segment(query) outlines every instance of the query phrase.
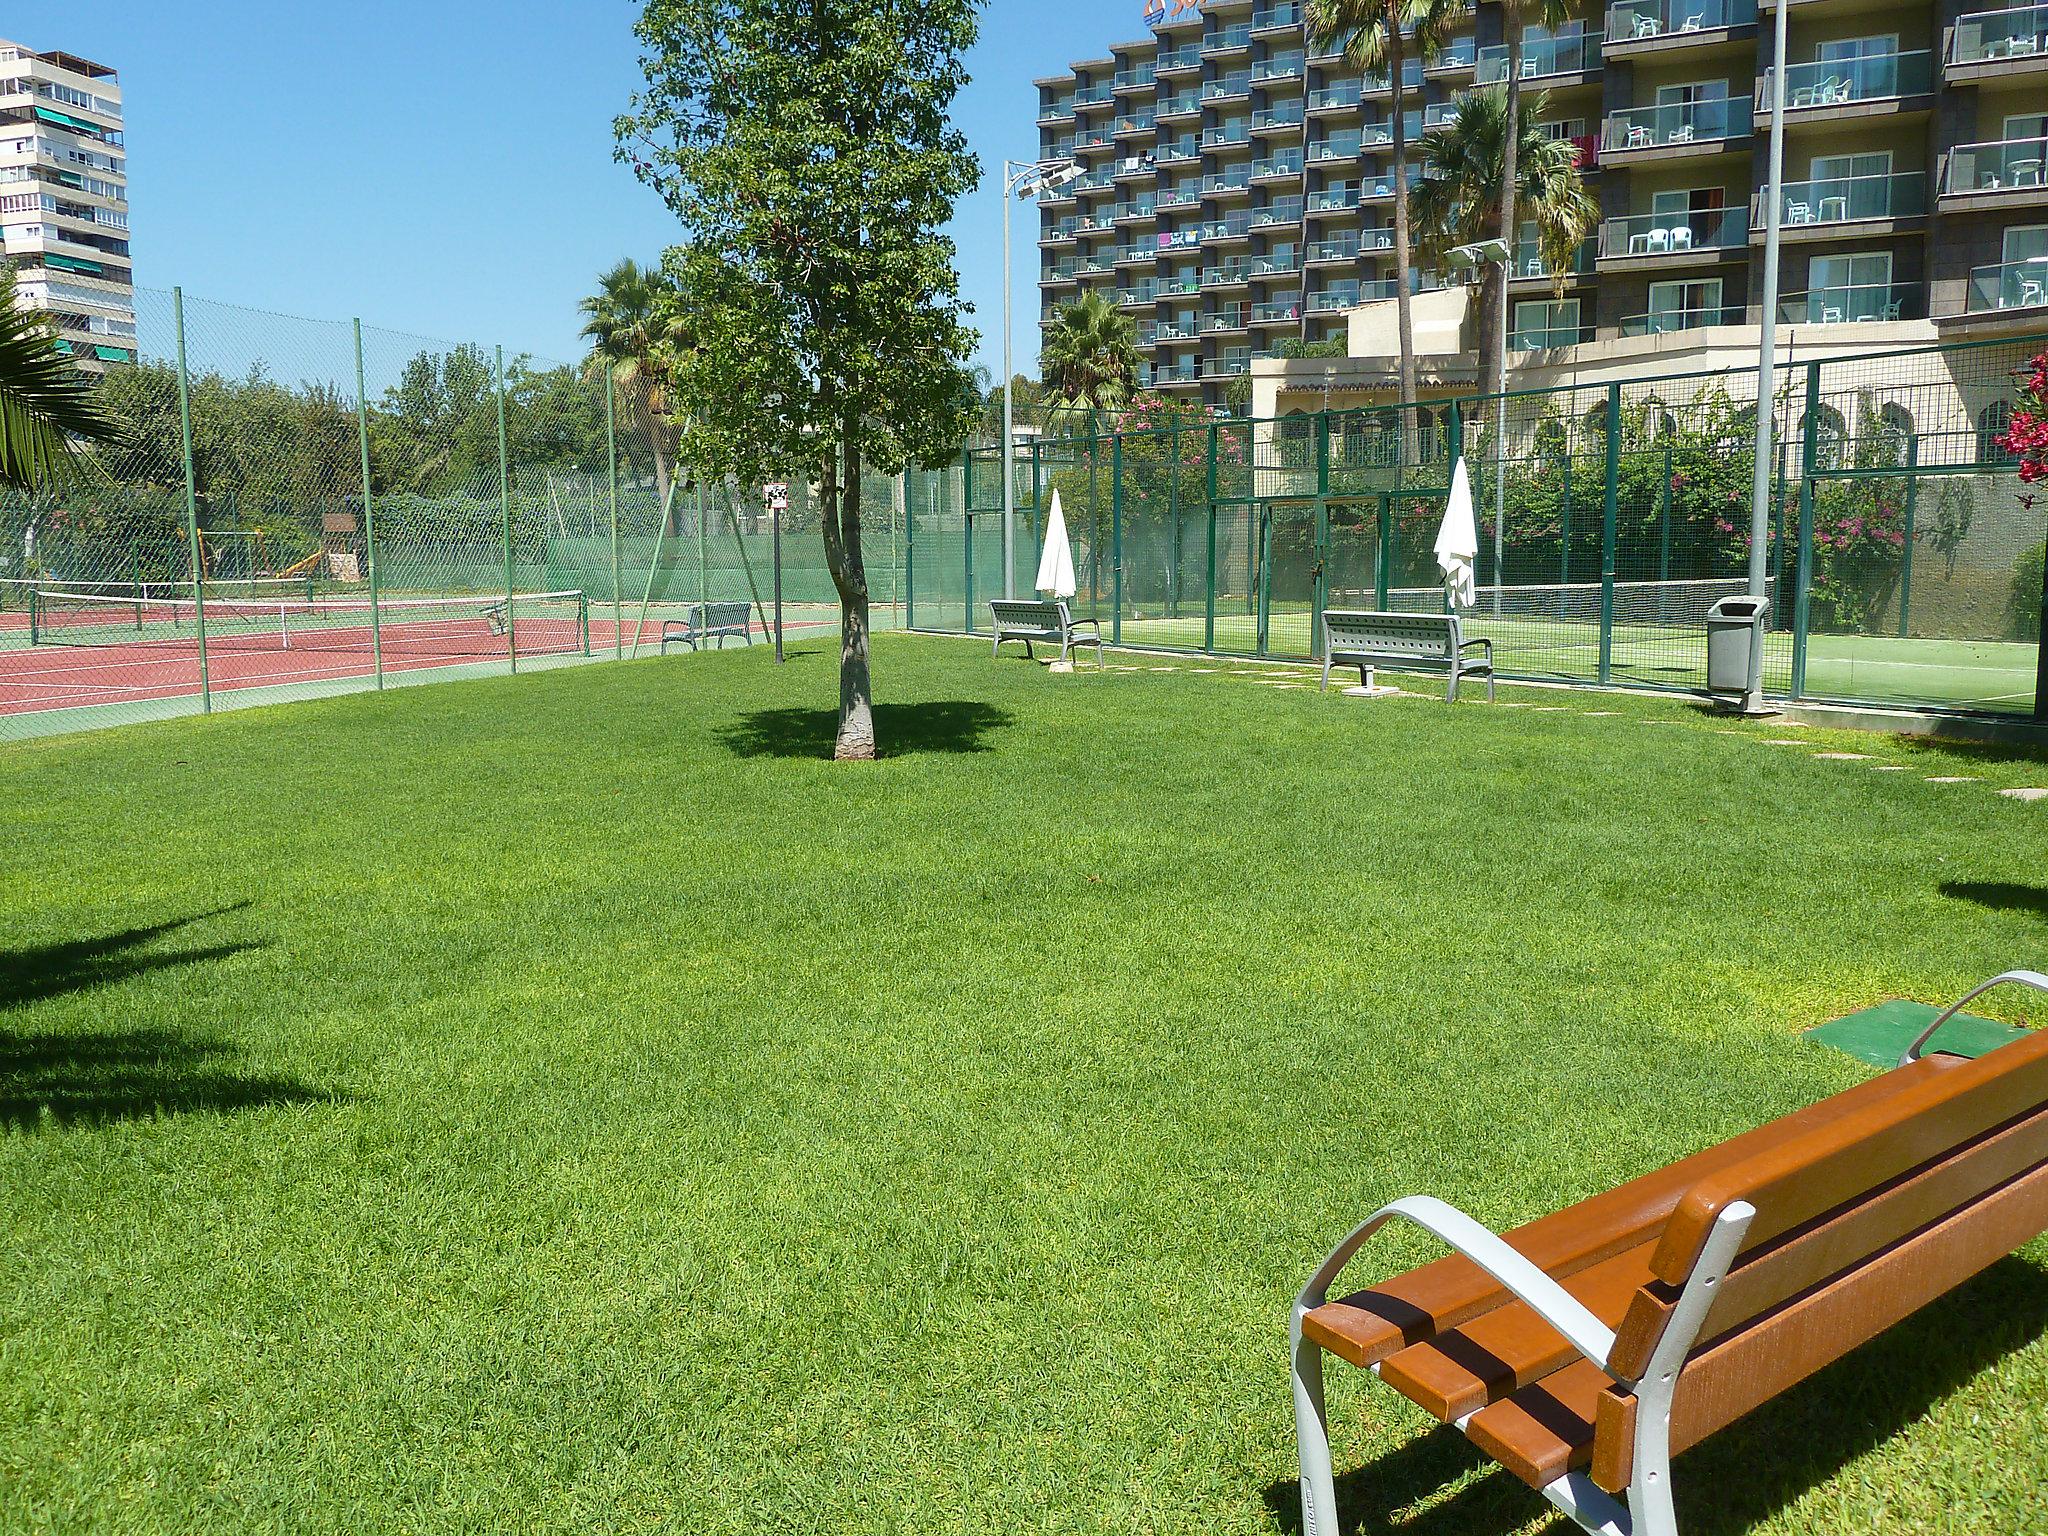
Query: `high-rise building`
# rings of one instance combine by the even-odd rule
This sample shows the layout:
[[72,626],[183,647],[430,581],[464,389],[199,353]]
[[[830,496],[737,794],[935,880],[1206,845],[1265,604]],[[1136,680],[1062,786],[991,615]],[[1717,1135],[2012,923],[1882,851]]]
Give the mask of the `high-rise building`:
[[[1557,294],[1527,227],[1513,260],[1511,330],[1517,355],[1577,348],[1580,363],[1604,341],[1759,322],[1774,3],[1789,3],[1780,322],[1855,327],[1869,346],[2048,328],[2048,3],[1968,10],[1956,1],[1766,0],[1762,26],[1755,0],[1622,0],[1553,29],[1524,29],[1520,77],[1545,133],[1572,141],[1603,215]],[[1038,83],[1041,155],[1078,161],[1086,173],[1042,199],[1042,314],[1083,292],[1100,290],[1139,322],[1144,382],[1219,404],[1228,381],[1283,340],[1343,337],[1346,311],[1392,292],[1391,84],[1308,44],[1297,0],[1179,0],[1146,37]],[[1502,6],[1479,0],[1447,48],[1404,69],[1404,125],[1409,142],[1451,113],[1457,92],[1506,78]]]
[[37,52],[0,38],[0,247],[15,269],[19,300],[54,317],[62,345],[94,372],[135,357],[136,326],[128,232],[126,156],[120,86],[114,69],[62,51]]

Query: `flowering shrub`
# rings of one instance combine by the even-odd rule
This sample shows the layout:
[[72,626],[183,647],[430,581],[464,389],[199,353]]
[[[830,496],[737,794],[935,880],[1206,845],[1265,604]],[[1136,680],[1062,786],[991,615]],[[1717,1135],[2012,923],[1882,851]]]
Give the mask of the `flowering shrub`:
[[2017,459],[2021,481],[2028,484],[2048,481],[2048,350],[2035,356],[2016,376],[2020,384],[2019,394],[2006,431],[1998,440],[1999,447]]

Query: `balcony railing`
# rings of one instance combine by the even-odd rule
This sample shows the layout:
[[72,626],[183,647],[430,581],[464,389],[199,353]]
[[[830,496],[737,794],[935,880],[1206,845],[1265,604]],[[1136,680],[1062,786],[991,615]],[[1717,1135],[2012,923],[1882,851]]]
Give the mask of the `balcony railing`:
[[1299,127],[1303,122],[1304,116],[1302,104],[1297,101],[1281,107],[1261,109],[1253,113],[1252,126],[1255,131],[1261,131]]
[[1299,256],[1291,252],[1264,255],[1253,258],[1251,265],[1252,276],[1262,276],[1297,273],[1301,267]]
[[1150,132],[1155,126],[1156,120],[1153,112],[1147,111],[1124,116],[1118,119],[1114,128],[1114,136],[1120,137],[1128,134]]
[[1186,91],[1164,99],[1159,102],[1155,110],[1155,117],[1160,119],[1199,112],[1203,104],[1200,91]]
[[1199,188],[1175,188],[1157,194],[1156,207],[1160,209],[1179,208],[1193,206],[1199,203],[1201,196]]
[[1076,91],[1073,98],[1074,103],[1077,108],[1081,107],[1107,104],[1112,100],[1113,92],[1109,84],[1103,83]]
[[1243,330],[1248,326],[1248,306],[1241,304],[1231,304],[1219,307],[1216,311],[1202,317],[1198,328],[1204,334],[1210,334]]
[[1364,96],[1360,81],[1354,79],[1311,92],[1307,98],[1308,108],[1312,111],[1360,105]]
[[1202,235],[1200,226],[1191,226],[1184,229],[1157,232],[1152,244],[1159,250],[1169,250],[1194,247],[1200,243]]
[[1967,14],[1958,18],[1953,28],[1948,62],[1952,65],[1983,63],[2009,59],[2048,59],[2048,4]]
[[1249,24],[1240,23],[1220,29],[1201,40],[1200,51],[1207,56],[1238,51],[1249,47],[1251,30]]
[[1191,135],[1159,147],[1154,153],[1153,160],[1155,165],[1175,164],[1198,161],[1201,155],[1199,142]]
[[1212,127],[1204,129],[1201,138],[1203,149],[1215,149],[1247,146],[1250,141],[1249,128],[1240,127]]
[[1202,89],[1202,97],[1205,102],[1249,95],[1252,77],[1250,71],[1239,71],[1220,79],[1207,82]]
[[1689,307],[1662,310],[1623,318],[1620,328],[1622,336],[1660,335],[1714,326],[1740,324],[1745,316],[1741,306]]
[[1615,112],[1605,120],[1602,147],[1606,153],[1744,138],[1752,133],[1752,98],[1746,96],[1631,108]]
[[1945,197],[2028,189],[2041,192],[2048,167],[2048,137],[1958,145],[1948,153],[1940,192]]
[[[1926,175],[1920,172],[1836,178],[1784,184],[1780,220],[1785,227],[1919,216],[1926,213]],[[1760,194],[1754,217],[1760,223],[1763,217]]]
[[1577,345],[1592,338],[1592,327],[1584,324],[1558,323],[1542,327],[1526,326],[1514,328],[1510,338],[1510,349],[1517,351],[1544,350]]
[[1201,67],[1201,50],[1198,43],[1189,43],[1171,51],[1161,52],[1157,57],[1154,64],[1155,72],[1159,74]]
[[1252,211],[1249,217],[1250,227],[1257,228],[1296,224],[1301,221],[1304,201],[1298,196],[1276,199],[1268,204]]
[[1298,175],[1303,168],[1303,157],[1299,148],[1253,161],[1250,174],[1255,178],[1283,175]]
[[1309,313],[1327,313],[1357,306],[1368,297],[1378,297],[1364,293],[1366,287],[1378,287],[1379,285],[1363,285],[1354,283],[1340,285],[1309,295],[1306,306]]
[[1154,285],[1156,295],[1163,297],[1169,297],[1199,294],[1202,283],[1200,275],[1167,277],[1156,279]]
[[1206,195],[1215,196],[1232,195],[1249,192],[1250,176],[1250,167],[1247,165],[1226,173],[1203,177],[1202,188]]
[[1073,116],[1074,106],[1071,98],[1063,98],[1042,105],[1037,121],[1042,124],[1049,124],[1061,122]]
[[2026,260],[1980,267],[1972,270],[1966,304],[1966,313],[1981,313],[2048,306],[2048,255]]
[[1153,84],[1156,78],[1154,64],[1145,64],[1118,71],[1112,77],[1112,91],[1136,90]]
[[1060,283],[1076,281],[1079,270],[1078,262],[1071,260],[1049,264],[1042,269],[1040,282],[1046,284]]
[[1222,241],[1248,237],[1251,227],[1251,216],[1247,213],[1237,213],[1223,219],[1208,221],[1201,226],[1202,238],[1206,241]]
[[[1527,41],[1523,46],[1519,77],[1525,81],[1540,81],[1558,76],[1599,70],[1604,33],[1595,31],[1576,35]],[[1508,48],[1504,45],[1495,45],[1479,51],[1477,58],[1477,80],[1479,84],[1499,83],[1508,77]]]
[[1364,145],[1362,133],[1355,131],[1337,135],[1309,146],[1308,159],[1312,162],[1355,159],[1362,153]]
[[1160,322],[1154,329],[1153,339],[1159,341],[1191,340],[1195,338],[1192,331],[1174,322]]
[[[1923,50],[1886,55],[1799,63],[1787,67],[1785,85],[1787,110],[1824,108],[1857,102],[1886,100],[1929,93],[1933,87],[1933,55]],[[1763,93],[1757,101],[1759,108],[1769,102],[1771,72],[1765,71]]]
[[[1384,70],[1361,75],[1361,88],[1367,96],[1385,94],[1391,91],[1390,74]],[[1403,65],[1403,93],[1420,90],[1422,84],[1423,72],[1419,62],[1411,59]]]
[[1726,208],[1685,212],[1655,213],[1609,220],[1601,224],[1599,254],[1603,258],[1674,254],[1694,250],[1728,249],[1746,246],[1748,225],[1745,208]]
[[1357,209],[1360,198],[1356,188],[1332,188],[1310,194],[1305,205],[1309,212],[1331,212]]
[[[1545,265],[1542,255],[1536,243],[1525,240],[1518,243],[1512,276],[1517,279],[1551,278],[1558,275]],[[1581,244],[1565,272],[1573,274],[1592,272],[1596,242],[1590,239]]]
[[1437,54],[1428,60],[1425,66],[1427,72],[1434,73],[1440,72],[1449,73],[1472,69],[1475,64],[1477,53],[1476,40],[1469,36],[1454,39]]
[[1287,3],[1272,5],[1254,11],[1249,25],[1253,32],[1271,29],[1292,27],[1301,24],[1304,16],[1304,7],[1292,0]]
[[1253,324],[1271,323],[1298,320],[1301,316],[1301,297],[1297,294],[1284,296],[1275,300],[1253,304],[1251,311],[1251,320]]
[[[1357,195],[1360,202],[1373,201],[1383,199],[1391,200],[1394,194],[1394,180],[1390,172],[1362,183]],[[1420,166],[1410,166],[1408,180],[1411,189],[1420,182],[1422,174]]]
[[1247,283],[1251,275],[1250,261],[1238,259],[1221,263],[1216,267],[1203,270],[1200,280],[1203,289],[1226,286],[1241,286]]
[[1755,0],[1625,0],[1607,10],[1605,28],[1607,45],[1646,41],[1664,36],[1696,33],[1755,23],[1757,12]]
[[1105,126],[1085,129],[1075,135],[1072,142],[1075,149],[1086,149],[1104,147],[1110,143],[1112,136],[1110,126]]
[[1916,289],[1907,285],[1842,285],[1787,295],[1779,302],[1778,320],[1786,324],[1828,324],[1870,321],[1895,321],[1906,317],[1907,307],[1915,299]]
[[1327,239],[1310,243],[1307,249],[1306,258],[1309,263],[1356,260],[1361,250],[1361,242],[1355,236],[1349,238]]
[[1300,79],[1304,72],[1304,61],[1302,55],[1297,52],[1255,62],[1251,72],[1254,82],[1281,79]]

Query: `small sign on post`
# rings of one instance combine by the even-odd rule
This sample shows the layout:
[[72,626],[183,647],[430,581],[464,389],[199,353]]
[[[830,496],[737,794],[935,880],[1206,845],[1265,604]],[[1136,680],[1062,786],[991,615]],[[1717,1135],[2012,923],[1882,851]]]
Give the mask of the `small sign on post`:
[[789,508],[789,485],[785,482],[768,482],[763,488],[766,505],[771,518],[772,532],[774,602],[774,639],[776,662],[783,662],[783,617],[781,539],[781,516]]

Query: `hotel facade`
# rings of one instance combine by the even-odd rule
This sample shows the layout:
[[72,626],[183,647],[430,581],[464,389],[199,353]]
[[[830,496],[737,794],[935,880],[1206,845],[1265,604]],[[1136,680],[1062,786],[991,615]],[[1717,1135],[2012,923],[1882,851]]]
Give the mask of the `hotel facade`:
[[[1080,164],[1085,174],[1040,199],[1041,313],[1047,318],[1083,292],[1102,292],[1138,323],[1144,384],[1220,406],[1230,383],[1287,338],[1357,338],[1356,310],[1393,294],[1391,85],[1309,45],[1297,0],[1216,0],[1154,20],[1150,34],[1038,83],[1041,156]],[[1982,9],[1869,0],[1771,0],[1789,4],[1779,324],[1823,351],[1877,350],[2048,330],[2048,4]],[[1521,84],[1546,133],[1570,140],[1602,212],[1599,226],[1562,278],[1545,270],[1527,229],[1514,254],[1510,323],[1516,383],[1594,379],[1608,359],[1733,354],[1760,322],[1773,13],[1752,0],[1625,0],[1552,29],[1524,29]],[[1439,55],[1407,64],[1403,101],[1412,177],[1421,174],[1413,140],[1450,115],[1459,92],[1506,79],[1502,8],[1480,0]],[[1474,387],[1469,355],[1438,358],[1435,383],[1464,393]],[[1416,290],[1437,286],[1435,273],[1414,272]]]
[[54,318],[61,345],[90,373],[135,359],[136,325],[128,226],[126,156],[120,85],[114,69],[62,51],[37,52],[0,38],[0,249],[15,268],[19,301]]

